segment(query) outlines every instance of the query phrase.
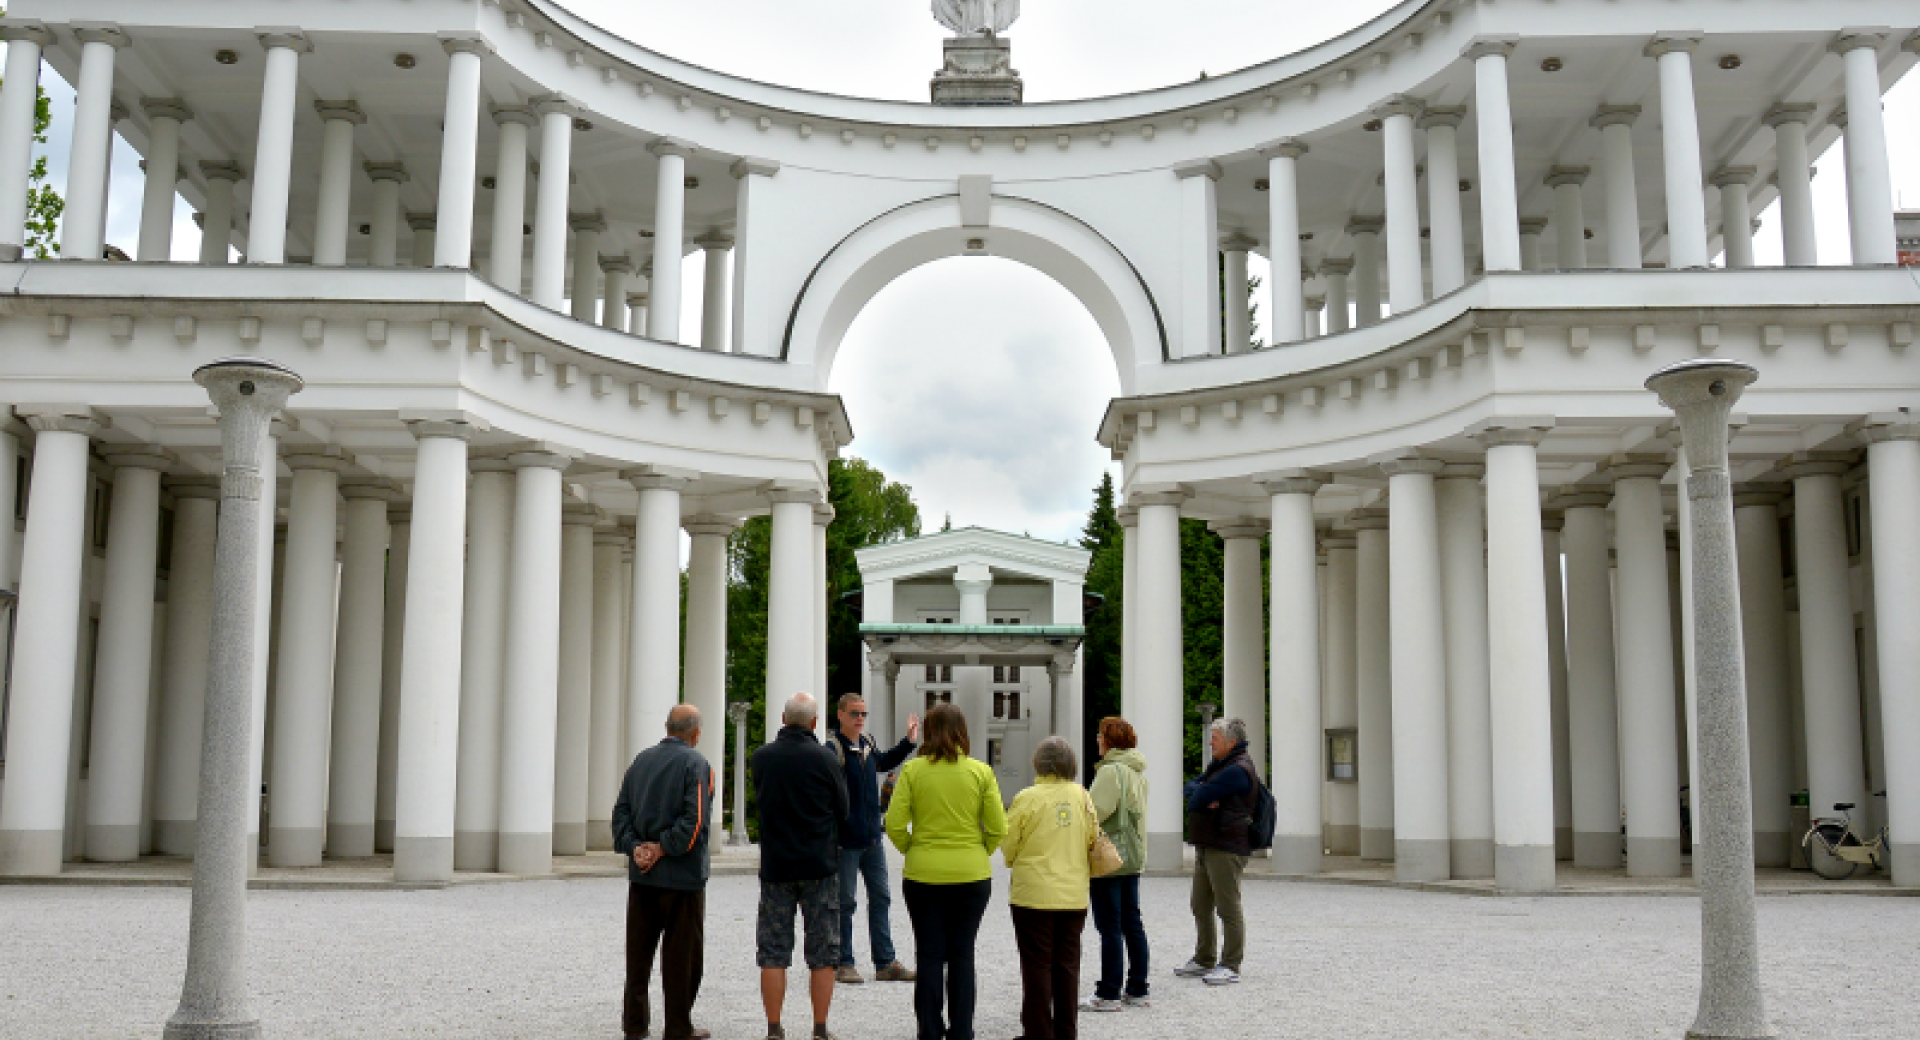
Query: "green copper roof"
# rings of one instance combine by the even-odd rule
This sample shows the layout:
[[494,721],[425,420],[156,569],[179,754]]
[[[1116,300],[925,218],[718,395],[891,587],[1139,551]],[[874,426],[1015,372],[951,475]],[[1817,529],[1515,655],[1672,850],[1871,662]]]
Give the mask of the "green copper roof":
[[1086,629],[1080,625],[999,625],[862,623],[859,627],[860,634],[895,635],[937,634],[942,635],[988,635],[1049,637],[1084,636]]

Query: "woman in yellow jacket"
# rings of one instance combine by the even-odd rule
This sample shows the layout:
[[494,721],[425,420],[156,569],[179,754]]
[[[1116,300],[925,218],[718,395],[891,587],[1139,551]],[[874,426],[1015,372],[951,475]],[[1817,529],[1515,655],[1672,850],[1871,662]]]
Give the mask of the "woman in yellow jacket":
[[974,1040],[973,1021],[976,998],[974,944],[991,892],[991,855],[1008,831],[998,783],[989,765],[969,756],[970,746],[964,714],[950,704],[940,704],[929,712],[924,724],[925,743],[900,772],[885,819],[886,835],[905,856],[902,891],[915,934],[916,974],[914,1001],[918,1040]]
[[1021,1023],[1024,1040],[1074,1040],[1077,1036],[1077,1011],[1081,940],[1089,904],[1089,851],[1100,831],[1088,793],[1075,780],[1077,765],[1071,745],[1061,737],[1050,737],[1038,744],[1033,758],[1036,783],[1016,796],[1008,813],[1008,830],[1000,851],[1011,872],[1009,900],[1021,965],[1023,992]]

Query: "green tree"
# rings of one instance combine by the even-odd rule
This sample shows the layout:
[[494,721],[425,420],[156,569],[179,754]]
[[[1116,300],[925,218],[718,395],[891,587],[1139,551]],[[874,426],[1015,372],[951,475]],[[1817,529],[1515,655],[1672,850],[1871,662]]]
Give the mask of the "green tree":
[[1111,473],[1107,473],[1094,490],[1094,502],[1078,544],[1091,554],[1086,580],[1086,590],[1100,598],[1100,602],[1085,614],[1086,636],[1083,645],[1083,700],[1085,716],[1080,722],[1085,747],[1093,747],[1093,731],[1101,718],[1121,713],[1122,696],[1121,641],[1124,606],[1124,545],[1126,532],[1117,520],[1116,495]]
[[1182,519],[1180,523],[1184,686],[1182,720],[1184,774],[1191,775],[1197,771],[1202,760],[1203,737],[1198,726],[1197,704],[1223,705],[1223,695],[1224,541],[1200,519]]
[[[43,155],[36,159],[30,170],[25,230],[26,234],[25,251],[37,259],[46,259],[57,254],[57,238],[59,222],[64,210],[64,198],[46,182],[48,177],[47,158]],[[34,123],[34,141],[44,145],[47,141],[47,131],[51,122],[50,100],[43,87],[37,89]],[[0,18],[5,18],[5,10],[0,8]]]

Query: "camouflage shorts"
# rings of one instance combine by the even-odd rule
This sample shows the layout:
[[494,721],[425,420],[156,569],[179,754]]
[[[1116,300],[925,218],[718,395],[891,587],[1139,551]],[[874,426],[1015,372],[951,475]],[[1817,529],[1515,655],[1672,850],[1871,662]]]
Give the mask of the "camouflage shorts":
[[795,941],[795,910],[805,916],[804,960],[810,971],[836,967],[840,961],[839,880],[837,876],[812,881],[790,882],[761,882],[756,934],[758,967],[784,969],[790,967]]

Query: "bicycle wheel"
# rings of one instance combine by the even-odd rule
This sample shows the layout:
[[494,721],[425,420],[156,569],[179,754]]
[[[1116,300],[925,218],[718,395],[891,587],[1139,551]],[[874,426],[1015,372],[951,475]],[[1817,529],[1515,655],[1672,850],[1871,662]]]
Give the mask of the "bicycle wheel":
[[1841,858],[1830,850],[1846,845],[1858,845],[1857,840],[1843,827],[1837,824],[1817,824],[1813,830],[1810,839],[1806,844],[1808,862],[1815,874],[1824,879],[1836,881],[1850,878],[1857,870],[1857,864]]

